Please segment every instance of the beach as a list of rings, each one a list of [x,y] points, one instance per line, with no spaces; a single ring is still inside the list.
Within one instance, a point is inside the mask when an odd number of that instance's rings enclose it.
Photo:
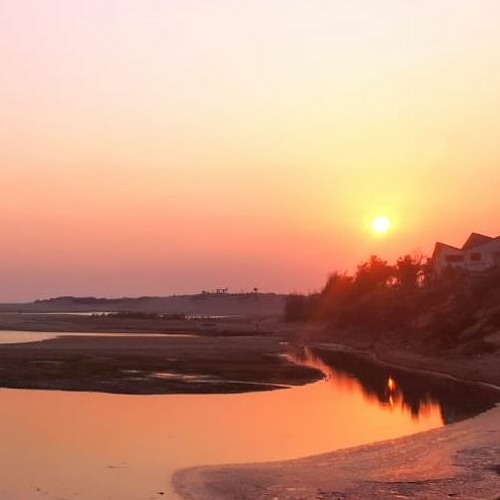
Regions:
[[[430,499],[457,498],[471,500],[495,500],[500,497],[500,406],[496,407],[479,416],[438,429],[390,441],[295,460],[263,464],[225,465],[218,467],[199,467],[177,471],[173,478],[174,488],[184,500],[356,500],[388,498],[407,498]],[[498,387],[500,379],[500,358],[498,354],[465,359],[457,355],[454,359],[426,356],[396,347],[369,345],[360,340],[351,338],[350,345],[338,345],[318,344],[317,348],[327,351],[348,350],[367,360],[377,363],[449,377]],[[337,338],[345,342],[347,338]]]
[[[346,332],[324,337],[321,324],[297,325],[283,323],[277,317],[257,318],[216,318],[196,320],[142,320],[66,315],[23,315],[1,314],[0,323],[18,332],[25,330],[51,331],[59,336],[45,341],[0,346],[0,382],[5,387],[139,394],[175,394],[224,393],[273,390],[292,385],[301,385],[320,379],[322,374],[311,367],[291,363],[284,355],[292,349],[312,347],[326,359],[343,353],[364,363],[391,367],[482,384],[490,388],[500,385],[500,356],[496,353],[466,356],[459,352],[434,351],[432,355],[404,339],[385,336],[374,342],[371,338]],[[182,469],[175,472],[171,482],[178,495],[185,500],[299,500],[405,498],[434,499],[448,498],[477,499],[496,499],[500,494],[500,406],[477,416],[442,428],[394,440],[289,461],[241,465],[225,465]]]
[[[182,394],[235,393],[269,390],[295,385],[301,385],[321,378],[321,373],[311,368],[297,365],[286,360],[283,355],[289,349],[286,340],[280,336],[209,336],[182,334],[119,334],[115,335],[77,334],[72,333],[44,341],[0,345],[0,386],[8,388],[46,389],[58,390],[87,391],[132,394]]]
[[[174,475],[173,483],[180,496],[186,500],[317,500],[409,498],[432,499],[457,498],[471,500],[497,499],[500,494],[500,407],[474,418],[436,430],[377,444],[369,445],[291,461],[257,464],[194,468],[179,471]]]

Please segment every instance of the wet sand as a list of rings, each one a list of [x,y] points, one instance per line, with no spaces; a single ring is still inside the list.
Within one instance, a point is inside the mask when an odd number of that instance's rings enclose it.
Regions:
[[[219,467],[201,467],[177,471],[173,480],[174,487],[184,500],[317,500],[413,498],[423,500],[452,498],[485,500],[498,498],[500,491],[500,408],[495,408],[475,418],[443,428],[378,444],[354,448],[303,459],[265,464],[225,466]]]
[[[138,394],[167,394],[232,393],[271,389],[289,385],[298,385],[317,380],[322,375],[314,370],[291,363],[282,356],[287,350],[287,335],[279,333],[281,322],[278,316],[181,319],[122,318],[101,316],[81,316],[69,314],[30,314],[0,313],[0,330],[48,332],[60,332],[62,337],[35,343],[0,345],[0,387],[16,388],[72,390]],[[124,334],[120,337],[96,337],[85,333],[117,333]]]
[[[81,315],[58,313],[24,313],[0,312],[0,330],[34,331],[47,332],[102,332],[161,333],[184,332],[220,335],[257,334],[275,333],[281,326],[280,317],[276,315],[250,316],[232,316],[217,318],[201,315],[195,319],[142,318],[118,317],[107,316],[103,314],[87,315]]]
[[[0,387],[16,388],[71,390],[137,394],[176,394],[233,393],[272,389],[288,385],[301,385],[321,378],[321,373],[310,368],[299,366],[288,361],[282,355],[289,349],[285,338],[278,335],[196,336],[180,335],[149,336],[145,333],[141,335],[106,336],[84,335],[74,335],[30,343],[0,345]]]
[[[349,500],[412,498],[424,500],[454,498],[473,500],[496,500],[500,498],[500,406],[474,418],[439,429],[391,441],[295,460],[262,464],[232,465],[193,468],[177,471],[173,478],[173,485],[180,496],[186,500]],[[383,349],[369,349],[364,345],[365,350],[358,350],[356,354],[365,359],[428,372],[437,371],[462,380],[475,380],[494,385],[500,380],[500,360],[497,354],[466,359],[460,357],[443,359],[416,354],[386,345]],[[325,352],[340,346],[320,344],[320,348]]]

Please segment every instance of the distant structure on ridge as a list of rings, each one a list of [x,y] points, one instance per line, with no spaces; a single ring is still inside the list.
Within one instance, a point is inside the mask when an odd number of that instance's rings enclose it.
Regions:
[[[432,257],[429,262],[432,275],[439,278],[447,268],[459,268],[471,272],[480,272],[494,266],[500,266],[500,236],[495,237],[491,237],[477,233],[472,233],[461,248],[458,248],[444,243],[436,242]]]

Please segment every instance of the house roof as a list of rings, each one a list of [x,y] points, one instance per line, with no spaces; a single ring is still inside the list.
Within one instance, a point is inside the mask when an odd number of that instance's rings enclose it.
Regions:
[[[463,251],[464,250],[487,243],[495,238],[493,238],[488,236],[472,232],[462,247]]]
[[[433,253],[433,258],[442,250],[448,248],[446,249],[451,249],[460,252],[463,250],[461,249],[441,242],[437,242],[435,245]]]
[[[472,232],[462,247],[460,248],[440,242],[436,242],[433,253],[432,258],[435,258],[441,251],[446,249],[455,251],[460,253],[471,248],[477,247],[493,241],[500,241],[500,236],[495,237],[491,237],[478,233]]]

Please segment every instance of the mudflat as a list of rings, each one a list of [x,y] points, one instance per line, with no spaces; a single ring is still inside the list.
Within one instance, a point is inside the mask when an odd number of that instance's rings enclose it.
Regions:
[[[291,363],[283,355],[288,349],[287,341],[281,335],[243,335],[229,336],[170,334],[149,336],[144,333],[139,335],[100,336],[90,335],[69,335],[33,343],[0,345],[0,387],[16,388],[73,390],[144,394],[205,393],[231,393],[273,389],[284,385],[303,384],[322,377],[318,371]]]
[[[150,333],[195,332],[220,335],[224,334],[235,335],[240,334],[269,333],[275,331],[280,321],[280,317],[275,315],[263,316],[230,316],[214,317],[200,315],[190,319],[179,319],[164,317],[137,317],[109,315],[102,313],[83,315],[64,313],[22,313],[0,312],[0,330],[32,331],[49,332],[117,332]]]
[[[330,339],[315,340],[316,326],[285,326],[275,318],[201,319],[197,321],[143,320],[79,317],[68,315],[17,315],[1,314],[0,325],[3,329],[72,332],[82,332],[36,343],[0,345],[0,385],[7,387],[76,390],[127,393],[226,393],[273,389],[284,385],[303,384],[322,377],[317,370],[291,363],[283,356],[295,341],[317,346],[328,357],[328,349],[337,350],[340,344],[369,361],[420,370],[444,373],[465,380],[500,384],[500,358],[498,352],[473,356],[443,351],[428,352],[406,341],[386,338],[376,343],[347,333]],[[309,500],[403,498],[433,499],[452,498],[491,500],[500,498],[500,408],[497,407],[472,419],[429,432],[392,441],[285,462],[213,467],[200,467],[177,471],[173,479],[174,486],[181,497],[187,500]],[[113,337],[85,335],[85,332],[133,332]]]

